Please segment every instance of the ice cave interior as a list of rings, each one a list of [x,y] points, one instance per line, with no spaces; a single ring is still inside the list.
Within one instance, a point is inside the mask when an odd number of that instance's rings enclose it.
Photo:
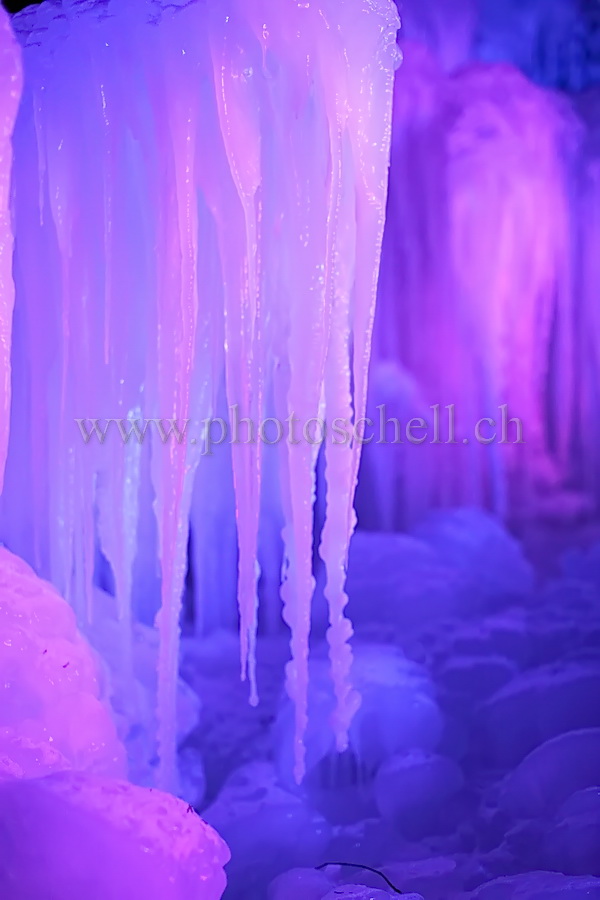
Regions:
[[[295,0],[5,0],[0,20],[0,900],[386,900],[600,900],[600,2],[593,0]]]

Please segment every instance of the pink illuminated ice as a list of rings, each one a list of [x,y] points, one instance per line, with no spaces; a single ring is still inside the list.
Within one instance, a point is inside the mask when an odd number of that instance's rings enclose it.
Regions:
[[[65,772],[33,780],[9,779],[0,782],[0,896],[16,900],[39,900],[43,897],[56,897],[62,900],[129,900],[142,897],[146,900],[220,900],[226,884],[223,868],[230,858],[226,845],[184,802],[155,790],[142,788],[81,773]]]
[[[78,633],[73,611],[48,583],[38,578],[28,566],[4,548],[0,548],[0,761],[4,770],[20,776],[33,777],[68,768],[104,775],[123,777],[125,770],[125,756],[104,698],[104,690],[99,663],[89,646]]]

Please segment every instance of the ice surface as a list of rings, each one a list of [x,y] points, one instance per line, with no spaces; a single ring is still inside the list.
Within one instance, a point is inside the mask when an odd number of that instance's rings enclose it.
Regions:
[[[375,782],[375,794],[380,814],[388,821],[393,822],[400,832],[408,837],[417,838],[434,830],[436,818],[464,786],[464,777],[462,771],[454,761],[435,754],[414,751],[408,754],[394,756],[388,759],[379,770]]]
[[[491,760],[505,766],[515,765],[530,751],[548,739],[564,732],[583,728],[600,727],[600,713],[592,699],[600,693],[600,672],[597,665],[573,662],[531,670],[519,676],[503,687],[481,707],[478,718],[486,751]]]
[[[68,767],[100,775],[122,777],[125,772],[125,755],[110,714],[100,665],[86,641],[78,634],[73,611],[50,584],[38,578],[27,565],[4,548],[0,549],[0,758],[10,761],[12,773],[31,778]]]
[[[231,885],[228,895],[237,900],[262,896],[263,886],[280,874],[299,865],[315,865],[322,861],[322,855],[331,837],[331,827],[328,822],[300,799],[278,786],[275,770],[268,764],[256,762],[243,767],[231,775],[214,804],[204,810],[203,816],[227,842],[232,854],[232,861],[227,870]]]
[[[331,882],[327,875],[313,869],[297,869],[288,871],[274,880],[269,887],[268,900],[321,900],[331,888]]]
[[[186,804],[158,791],[78,773],[65,772],[40,779],[0,781],[0,894],[11,900],[39,900],[43,898],[113,900],[220,900],[226,883],[223,868],[230,856],[224,843]]]
[[[7,12],[3,7],[0,11],[0,95],[2,99],[0,110],[0,494],[2,490],[9,437],[11,392],[11,365],[10,360],[14,295],[14,285],[12,274],[13,239],[10,206],[12,151],[11,139],[22,87],[21,55],[10,26]]]
[[[502,806],[515,817],[533,817],[546,815],[556,810],[560,804],[577,791],[600,783],[600,728],[575,731],[568,731],[538,746],[507,776],[502,796]]]
[[[483,886],[472,894],[472,900],[598,900],[600,896],[600,880],[588,877],[575,878],[559,874],[543,872],[535,872],[527,874],[501,878]]]
[[[201,505],[206,482],[221,479],[207,457],[203,421],[217,414],[219,397],[257,425],[271,408],[283,423],[292,413],[302,424],[315,415],[363,417],[376,285],[386,200],[397,15],[391,0],[325,0],[319,5],[261,0],[179,4],[100,2],[64,9],[47,4],[16,19],[24,45],[27,86],[16,136],[16,274],[22,318],[13,346],[22,399],[9,462],[11,493],[4,498],[4,537],[77,604],[79,619],[87,626],[104,612],[93,601],[94,562],[99,545],[110,568],[118,601],[123,665],[131,667],[132,572],[153,513],[161,582],[158,708],[161,785],[174,784],[176,763],[176,690],[181,601],[186,574],[192,497]],[[284,617],[291,630],[292,657],[286,686],[296,705],[296,776],[302,775],[312,577],[314,475],[318,449],[305,440],[296,446],[281,440],[269,477],[276,476],[268,508],[283,510]],[[331,670],[337,696],[332,724],[341,747],[358,700],[347,682],[351,661],[344,580],[361,443],[355,442],[327,450],[328,509],[321,550],[326,565]],[[237,591],[241,637],[241,669],[256,702],[257,546],[261,508],[262,444],[232,439],[229,474],[233,481],[237,535],[230,533],[231,562],[238,556]],[[135,435],[126,440],[113,422],[106,440],[86,439],[76,419],[163,418],[165,431],[151,424],[141,449]],[[220,601],[206,594],[215,577],[196,570],[196,593],[203,603]],[[222,540],[215,519],[198,536],[216,552]],[[149,542],[141,550],[149,584],[156,564]],[[192,420],[183,439],[165,437],[175,418],[181,435],[185,420]]]

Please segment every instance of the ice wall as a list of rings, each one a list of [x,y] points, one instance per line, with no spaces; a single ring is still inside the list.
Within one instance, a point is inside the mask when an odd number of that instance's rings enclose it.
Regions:
[[[386,194],[397,17],[390,0],[326,0],[319,4],[257,0],[162,5],[141,0],[128,3],[46,3],[15,18],[24,48],[26,87],[15,137],[17,319],[13,354],[18,401],[13,404],[8,490],[3,501],[4,537],[71,599],[82,624],[108,614],[96,604],[93,587],[97,547],[109,564],[117,600],[124,664],[131,664],[132,580],[140,558],[148,571],[160,563],[161,587],[158,699],[162,785],[172,784],[175,764],[175,693],[181,600],[186,574],[191,493],[210,495],[227,475],[209,465],[203,425],[223,403],[258,423],[270,409],[283,421],[293,414],[301,423],[318,414],[359,419],[363,413]],[[268,492],[284,519],[283,615],[292,633],[287,687],[296,704],[297,776],[302,773],[312,575],[314,483],[317,447],[283,441],[277,444],[275,478]],[[328,506],[320,550],[327,568],[332,673],[338,701],[334,725],[341,747],[357,700],[348,685],[350,624],[345,617],[344,577],[360,448],[356,442],[328,450],[326,468]],[[252,702],[257,696],[254,667],[257,614],[257,548],[263,463],[261,442],[232,444],[228,467],[235,501],[242,677],[249,677]],[[124,436],[113,421],[105,437],[90,436],[76,419],[158,419],[142,438]],[[202,536],[212,554],[220,553],[221,534],[207,527]],[[178,438],[168,420],[190,421],[185,436]],[[157,553],[147,537],[154,529]],[[236,534],[230,537],[235,562]]]
[[[571,512],[563,495],[567,484],[591,495],[594,487],[574,449],[578,441],[591,455],[595,430],[586,406],[586,432],[578,427],[577,392],[593,395],[595,380],[588,345],[596,332],[594,259],[586,226],[579,231],[578,222],[590,223],[596,203],[593,169],[582,153],[591,126],[582,121],[569,98],[541,89],[509,65],[476,63],[448,76],[425,45],[405,42],[396,84],[391,177],[376,321],[370,412],[378,435],[387,434],[388,446],[371,445],[365,449],[365,469],[379,502],[374,527],[408,527],[435,506],[466,505],[489,508],[502,517],[531,517],[543,513],[580,515],[588,501],[582,496],[569,498]],[[400,445],[390,424],[383,433],[379,405],[386,404],[386,417],[401,421]],[[420,416],[428,429],[406,434],[406,423]]]

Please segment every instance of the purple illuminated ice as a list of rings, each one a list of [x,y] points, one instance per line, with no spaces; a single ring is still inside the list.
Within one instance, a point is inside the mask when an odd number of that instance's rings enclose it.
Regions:
[[[21,58],[17,43],[13,35],[7,12],[2,8],[0,12],[0,248],[0,494],[2,489],[9,436],[11,388],[11,370],[10,361],[14,291],[12,272],[13,240],[9,203],[11,182],[12,148],[11,138],[22,87]]]
[[[221,900],[226,883],[223,867],[230,859],[226,844],[185,803],[157,790],[139,788],[124,782],[107,780],[79,773],[65,772],[38,779],[0,781],[0,895],[11,900],[38,900],[42,897],[59,897],[63,900],[127,900],[144,897],[148,900]]]
[[[125,777],[125,755],[105,700],[105,688],[99,663],[89,646],[77,631],[74,612],[49,583],[40,580],[27,565],[4,548],[0,548],[0,771],[19,777],[34,777],[66,769],[71,769],[112,777]]]
[[[13,421],[9,494],[4,498],[5,530],[15,550],[35,564],[72,601],[85,628],[104,615],[93,594],[95,553],[100,550],[112,573],[122,629],[122,668],[131,668],[131,625],[136,561],[143,560],[142,582],[161,569],[160,608],[149,591],[142,613],[160,629],[158,696],[161,785],[173,785],[176,765],[175,701],[181,604],[186,574],[191,503],[222,488],[213,509],[228,508],[231,480],[235,498],[237,584],[242,674],[256,703],[255,651],[258,611],[257,541],[262,507],[281,509],[283,518],[283,615],[292,632],[287,687],[296,709],[296,776],[302,777],[307,710],[308,644],[313,583],[313,501],[318,445],[282,440],[266,463],[260,441],[233,441],[225,474],[209,459],[202,422],[218,414],[220,402],[257,425],[267,412],[303,423],[318,415],[357,421],[364,415],[375,296],[386,201],[398,16],[391,0],[323,0],[315,4],[269,0],[214,0],[177,5],[156,3],[44,4],[17,17],[28,78],[16,140],[17,244],[16,274],[22,318],[13,346],[23,410]],[[336,697],[333,726],[341,749],[358,700],[348,681],[351,662],[344,584],[361,442],[326,449],[327,513],[320,552],[326,566],[331,667]],[[119,433],[116,422],[100,440],[89,419],[163,419],[164,432],[153,423],[142,441]],[[224,538],[214,519],[206,524],[201,536],[216,555]],[[262,505],[263,471],[269,465],[269,501]]]

